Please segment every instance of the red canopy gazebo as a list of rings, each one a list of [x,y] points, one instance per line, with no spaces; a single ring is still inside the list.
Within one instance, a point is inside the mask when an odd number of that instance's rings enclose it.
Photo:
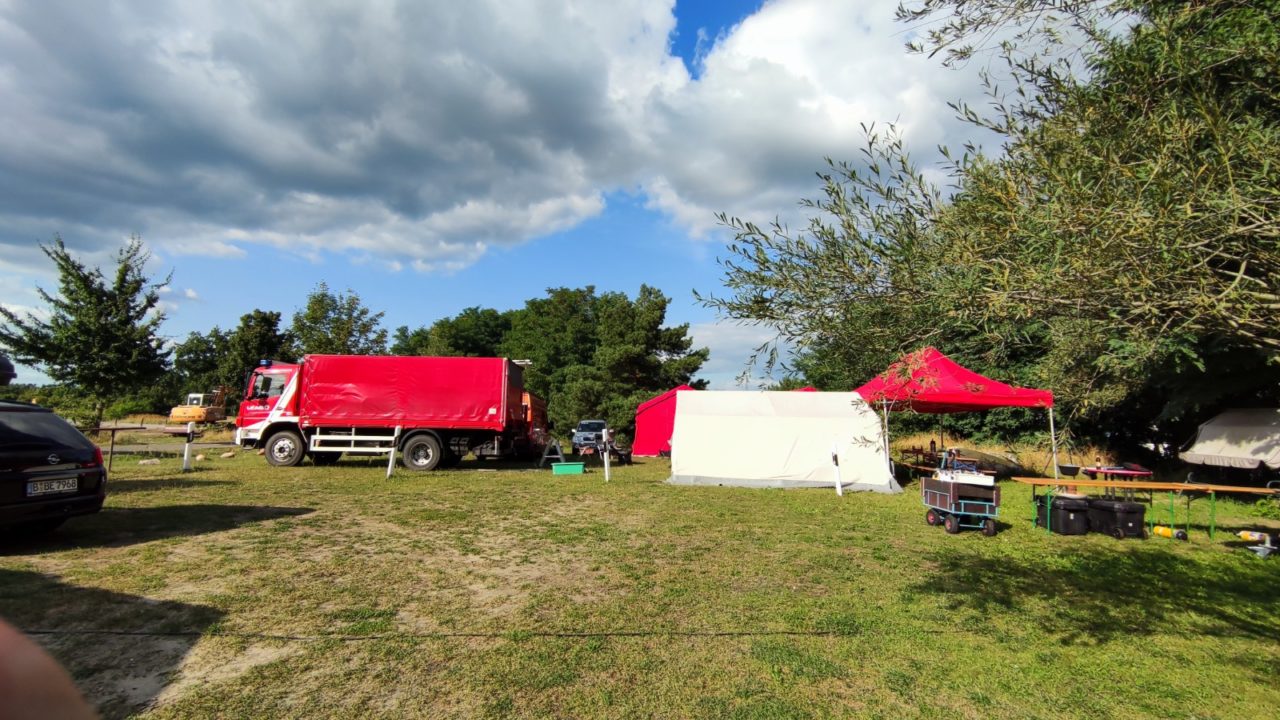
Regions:
[[[1056,478],[1057,470],[1056,435],[1053,414],[1053,395],[1051,391],[1015,387],[986,377],[960,365],[932,346],[904,356],[879,375],[855,390],[867,401],[881,406],[886,416],[885,438],[888,443],[887,414],[889,410],[911,409],[917,412],[934,414],[978,411],[1002,407],[1042,407],[1048,409]]]

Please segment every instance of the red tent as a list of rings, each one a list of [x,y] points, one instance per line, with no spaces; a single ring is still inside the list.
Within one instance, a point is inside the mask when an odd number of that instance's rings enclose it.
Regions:
[[[924,413],[950,413],[985,410],[1000,407],[1042,407],[1048,409],[1055,473],[1057,477],[1057,450],[1053,411],[1053,391],[1014,387],[988,378],[962,366],[931,346],[909,354],[893,364],[884,372],[856,390],[866,401],[885,410],[885,433],[886,451],[888,441],[887,410],[909,409]]]
[[[693,387],[682,385],[663,393],[639,405],[636,412],[635,435],[632,450],[633,456],[657,456],[663,453],[670,453],[671,447],[670,441],[672,436],[676,409],[677,393],[681,391],[692,391]]]
[[[856,390],[866,400],[876,406],[888,405],[888,409],[899,410],[908,408],[923,413],[950,413],[983,410],[999,407],[1053,407],[1052,391],[1014,387],[986,377],[964,367],[931,346],[909,354],[893,364],[884,372]]]

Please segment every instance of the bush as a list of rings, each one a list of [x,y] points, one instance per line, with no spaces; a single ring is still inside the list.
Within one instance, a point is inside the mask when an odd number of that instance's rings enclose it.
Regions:
[[[104,419],[116,420],[133,415],[152,414],[154,403],[144,398],[130,398],[118,401],[108,406],[104,413]]]
[[[1280,500],[1268,496],[1257,501],[1253,504],[1252,514],[1264,518],[1276,520],[1280,520]]]

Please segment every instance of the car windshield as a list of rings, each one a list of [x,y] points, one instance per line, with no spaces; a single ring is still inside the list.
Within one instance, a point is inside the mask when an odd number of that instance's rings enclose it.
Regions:
[[[599,432],[605,430],[605,422],[601,421],[584,421],[579,424],[578,429],[579,432]]]
[[[25,448],[65,447],[84,448],[92,447],[92,443],[70,424],[52,413],[35,411],[18,411],[14,412],[0,412],[0,448],[12,449]]]

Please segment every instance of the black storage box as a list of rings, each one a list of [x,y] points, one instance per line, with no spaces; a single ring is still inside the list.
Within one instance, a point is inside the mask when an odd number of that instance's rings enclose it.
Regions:
[[[1129,537],[1145,538],[1145,504],[1135,502],[1095,498],[1090,500],[1088,514],[1090,527],[1093,531],[1107,534],[1118,539]]]
[[[1052,503],[1052,513],[1049,525],[1050,530],[1055,533],[1067,535],[1079,535],[1087,533],[1090,528],[1090,506],[1088,501],[1082,498],[1074,498],[1055,496]],[[1036,525],[1040,527],[1046,527],[1046,510],[1045,506],[1047,495],[1041,495],[1036,498]]]

